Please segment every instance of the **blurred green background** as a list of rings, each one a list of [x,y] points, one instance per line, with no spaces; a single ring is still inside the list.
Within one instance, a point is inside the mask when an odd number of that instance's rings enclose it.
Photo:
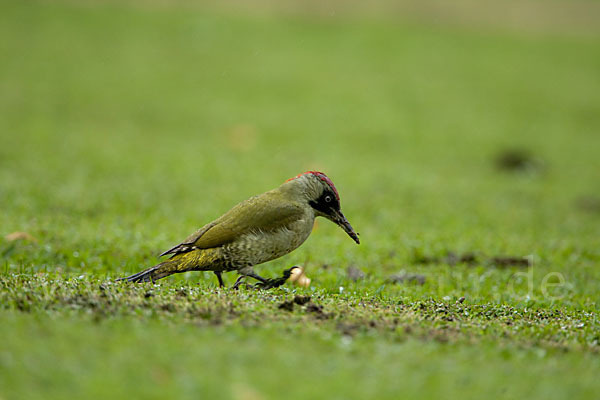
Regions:
[[[588,0],[415,2],[241,2],[140,1],[0,1],[0,231],[3,274],[59,273],[61,277],[84,276],[98,281],[134,272],[157,261],[156,255],[247,197],[273,188],[288,178],[311,168],[328,173],[340,191],[343,210],[361,236],[359,247],[328,221],[320,221],[306,244],[288,256],[257,269],[264,276],[274,276],[293,263],[305,266],[315,289],[334,296],[342,285],[358,297],[413,300],[467,297],[476,302],[577,310],[595,314],[598,310],[600,270],[600,2]],[[54,332],[91,329],[80,322],[40,315],[41,321],[14,321],[8,333],[16,339],[36,325]],[[533,257],[531,281],[514,280],[519,267],[497,268],[485,261],[497,256]],[[215,283],[212,274],[196,273],[174,278],[163,285],[198,285],[211,289]],[[425,277],[425,285],[386,285],[387,276],[401,271]],[[454,355],[465,362],[475,357],[482,365],[504,359],[492,345],[490,359],[459,346]],[[598,361],[570,355],[573,377],[600,369]],[[444,384],[434,378],[430,386],[417,379],[410,390],[434,397],[444,392]],[[449,253],[476,255],[478,263],[451,267],[441,260]],[[187,328],[165,328],[150,323],[147,329],[159,336],[173,334],[187,343]],[[565,278],[549,296],[541,285],[550,272]],[[546,395],[584,394],[577,385],[552,387]],[[536,363],[531,380],[564,374]],[[442,360],[451,349],[426,343],[431,359]],[[362,395],[396,396],[390,382]],[[104,326],[104,335],[119,340],[127,328]],[[356,265],[367,277],[355,283],[345,271]],[[262,398],[275,398],[277,391],[267,385]],[[272,331],[259,332],[257,340],[268,342]],[[386,350],[371,362],[386,365]],[[17,377],[32,371],[22,364],[14,373]],[[12,360],[28,351],[6,350]],[[310,360],[290,352],[308,369]],[[411,354],[422,346],[418,342],[405,350]],[[336,398],[325,385],[320,395]],[[347,370],[340,380],[358,379]],[[22,318],[13,309],[3,318]],[[10,380],[15,395],[23,385]],[[58,397],[69,391],[67,384],[56,392]],[[222,338],[223,331],[202,334]],[[474,390],[471,396],[496,393]],[[13,232],[28,233],[17,241]],[[0,367],[10,367],[5,356]],[[34,342],[45,336],[34,333]]]

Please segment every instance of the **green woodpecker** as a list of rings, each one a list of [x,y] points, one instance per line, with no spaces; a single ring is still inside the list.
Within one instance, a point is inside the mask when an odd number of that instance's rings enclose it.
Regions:
[[[182,242],[161,254],[171,256],[168,260],[138,273],[122,279],[131,282],[152,282],[175,273],[190,271],[212,271],[216,274],[220,287],[224,286],[221,273],[236,270],[240,276],[234,287],[238,286],[242,278],[247,276],[254,278],[264,284],[269,282],[254,272],[253,266],[281,257],[299,247],[309,236],[313,228],[315,218],[319,216],[327,218],[338,225],[359,245],[359,237],[341,211],[339,195],[332,181],[323,172],[309,171],[288,180],[277,188],[245,200],[214,221],[205,225]],[[278,279],[279,285],[286,280]]]

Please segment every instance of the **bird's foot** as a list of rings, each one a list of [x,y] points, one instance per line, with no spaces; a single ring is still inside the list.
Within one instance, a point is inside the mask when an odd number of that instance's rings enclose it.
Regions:
[[[243,283],[247,286],[250,286],[245,282],[243,282],[243,280],[245,277],[245,275],[240,275],[234,284],[231,288],[233,290],[238,290],[241,284]]]
[[[255,274],[251,275],[240,275],[231,289],[236,290],[244,283],[247,287],[258,289],[270,289],[278,287],[283,285],[288,280],[291,275],[291,272],[298,266],[294,266],[286,270],[284,270],[281,277],[270,279],[266,279],[259,276]],[[244,282],[244,278],[247,276],[252,277],[258,280],[259,282],[253,285]]]
[[[293,269],[298,267],[294,266],[286,270],[284,270],[281,277],[271,279],[267,279],[263,282],[260,282],[254,285],[255,288],[264,289],[269,289],[278,287],[283,285],[289,278]]]

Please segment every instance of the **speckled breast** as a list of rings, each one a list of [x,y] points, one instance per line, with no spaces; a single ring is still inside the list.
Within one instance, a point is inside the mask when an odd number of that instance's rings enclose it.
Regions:
[[[314,222],[314,216],[310,216],[306,218],[298,220],[279,229],[271,231],[256,231],[249,233],[232,243],[225,245],[223,249],[227,259],[227,268],[232,270],[263,263],[280,257],[292,251],[297,248],[307,239],[311,232]]]

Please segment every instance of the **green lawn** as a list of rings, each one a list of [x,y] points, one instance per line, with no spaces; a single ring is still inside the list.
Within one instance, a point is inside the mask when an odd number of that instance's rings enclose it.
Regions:
[[[522,398],[535,399],[594,398],[600,390],[600,50],[600,33],[535,32],[347,14],[243,12],[226,8],[144,3],[2,1],[0,11],[0,399],[127,398],[230,398],[234,399],[315,398]],[[191,273],[168,278],[155,285],[129,285],[112,281],[158,262],[157,255],[247,197],[274,188],[288,178],[309,169],[325,170],[340,190],[343,211],[361,236],[359,247],[336,226],[322,219],[301,249],[256,269],[262,276],[275,277],[291,265],[302,265],[313,282],[307,289],[287,285],[275,290],[218,290],[213,273]],[[309,304],[279,308],[297,296],[311,296]],[[365,275],[353,280],[347,267],[357,268]],[[25,232],[30,236],[15,240],[14,232]],[[394,284],[393,274],[406,278]],[[229,286],[237,277],[224,276]]]

